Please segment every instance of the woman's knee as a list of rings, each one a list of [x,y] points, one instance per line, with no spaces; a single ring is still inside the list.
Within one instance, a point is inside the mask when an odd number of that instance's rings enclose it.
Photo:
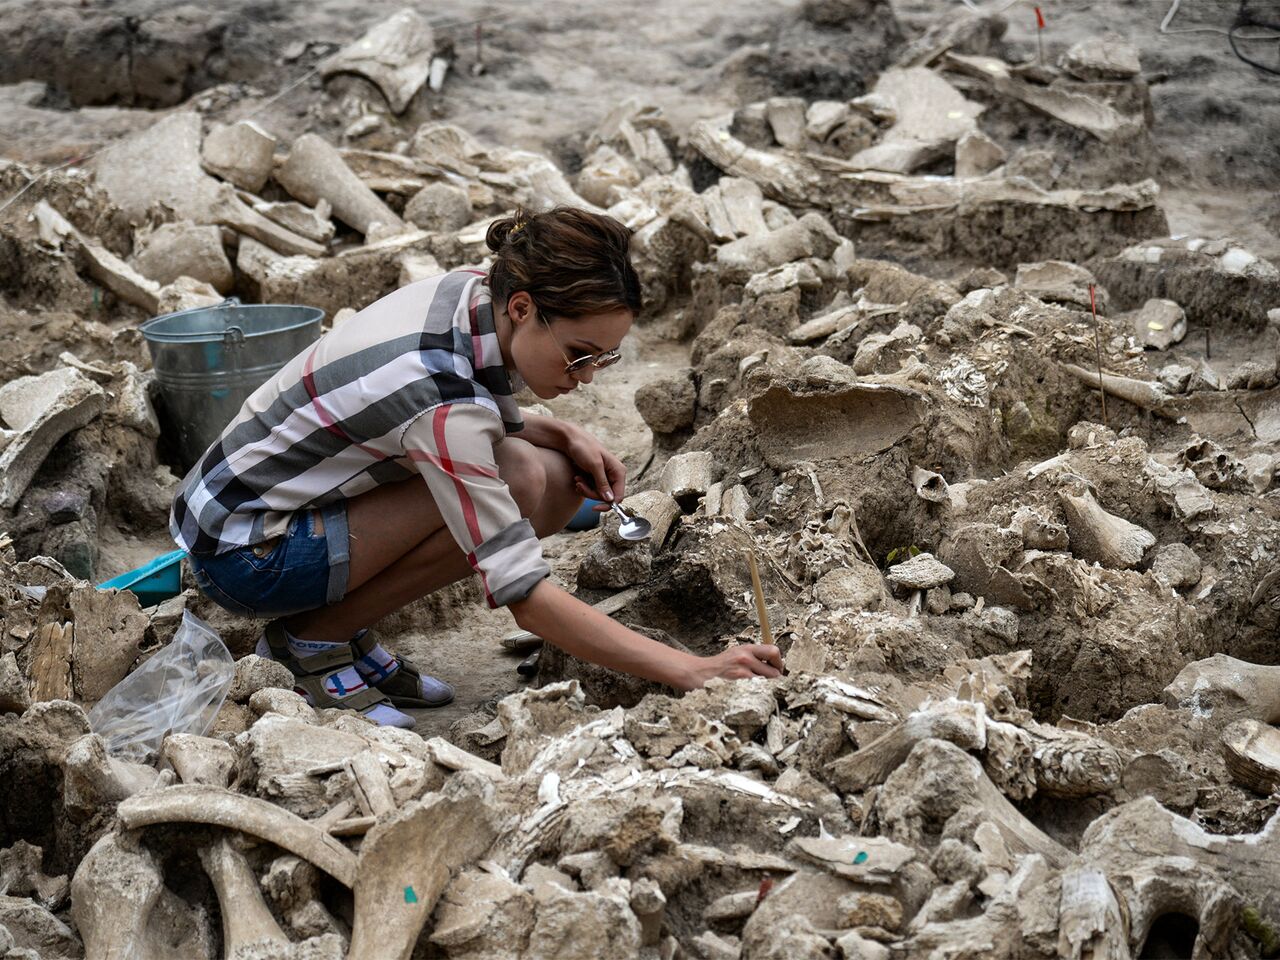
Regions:
[[[495,458],[501,479],[506,483],[523,515],[527,517],[538,507],[546,493],[548,482],[546,465],[537,448],[528,442],[518,438],[508,437],[495,448]]]

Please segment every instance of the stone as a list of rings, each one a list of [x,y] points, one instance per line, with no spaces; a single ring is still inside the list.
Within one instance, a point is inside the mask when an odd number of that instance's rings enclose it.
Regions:
[[[841,239],[825,218],[816,213],[807,213],[795,223],[764,234],[748,235],[721,246],[716,252],[716,261],[723,267],[728,278],[744,282],[754,275],[789,262],[810,257],[825,258],[831,255],[839,244]]]
[[[193,111],[181,111],[164,117],[149,127],[107,148],[91,163],[98,184],[106,190],[112,202],[137,222],[143,219],[153,204],[160,203],[172,209],[179,217],[198,222],[204,220],[217,190],[217,181],[206,173],[201,166],[201,116]]]
[[[400,259],[401,266],[398,286],[402,287],[417,282],[439,276],[446,272],[432,254],[406,254]]]
[[[1145,347],[1158,350],[1164,350],[1186,337],[1187,327],[1185,311],[1174,301],[1165,299],[1153,298],[1148,300],[1133,318],[1134,338]]]
[[[976,128],[966,132],[957,140],[955,148],[955,176],[959,178],[970,178],[983,176],[991,172],[1003,164],[1006,158],[1006,151],[991,138]]]
[[[256,194],[263,188],[271,174],[277,139],[253,121],[243,120],[229,125],[215,125],[205,137],[201,149],[202,166],[209,172],[230,182],[239,188]]]
[[[1098,287],[1096,279],[1090,271],[1075,264],[1056,260],[1033,263],[1019,263],[1014,282],[1015,286],[1044,301],[1070,304],[1090,309],[1090,285],[1094,286],[1098,314],[1107,313],[1107,299],[1105,291]]]
[[[6,955],[14,957],[23,955],[18,951],[31,950],[35,958],[65,958],[82,956],[79,939],[73,931],[44,907],[29,898],[4,895],[0,895],[0,929],[7,929],[15,947]]]
[[[554,891],[538,904],[535,925],[530,937],[528,951],[524,956],[530,960],[596,960],[603,957],[628,957],[637,955],[641,945],[641,925],[626,900],[620,896],[598,892],[573,893]]]
[[[642,418],[655,434],[671,434],[692,427],[695,421],[697,397],[691,370],[685,370],[682,374],[646,383],[636,390],[634,401],[637,410]]]
[[[1187,392],[1192,378],[1195,372],[1195,368],[1185,364],[1172,363],[1167,365],[1160,370],[1158,377],[1161,384],[1172,394],[1181,394]]]
[[[938,158],[945,157],[959,138],[975,128],[975,120],[985,107],[968,99],[938,73],[923,67],[895,68],[886,69],[878,79],[873,93],[896,113],[896,120],[879,143],[855,154],[848,160],[853,169],[872,169],[900,173],[910,173]]]
[[[327,79],[340,74],[354,74],[365,78],[381,91],[393,113],[403,114],[416,94],[429,79],[436,42],[431,24],[414,10],[406,8],[374,25],[357,40],[347,45],[321,64],[321,74]]]
[[[448,183],[440,182],[429,184],[416,193],[405,206],[404,219],[422,229],[441,233],[456,232],[472,221],[472,208],[470,199],[466,190]]]
[[[927,590],[948,583],[955,578],[955,572],[930,553],[923,552],[890,567],[884,575],[891,584],[910,590]]]
[[[872,939],[863,936],[854,930],[840,936],[835,942],[842,960],[889,960],[890,954],[889,947]]]
[[[772,131],[775,141],[785,149],[800,149],[806,141],[806,103],[801,97],[771,97],[765,103],[765,117]]]
[[[1274,478],[1276,458],[1272,454],[1264,453],[1256,453],[1244,458],[1241,462],[1245,469],[1246,480],[1256,495],[1267,492],[1270,488]]]
[[[649,577],[652,560],[652,554],[648,542],[630,543],[625,547],[618,546],[604,539],[599,539],[588,551],[578,567],[577,580],[579,587],[591,589],[619,589],[645,582]]]
[[[861,563],[850,567],[838,567],[825,573],[813,586],[814,598],[830,610],[875,610],[879,608],[883,594],[883,585],[879,572],[868,564]]]
[[[1126,40],[1113,35],[1093,36],[1078,42],[1067,50],[1060,61],[1061,67],[1076,79],[1087,82],[1124,81],[1137,77],[1141,71],[1138,49]]]
[[[403,230],[403,222],[347,165],[335,148],[317,134],[305,134],[294,141],[286,161],[275,172],[276,179],[296,199],[313,206],[323,199],[331,205],[335,216],[362,234],[367,234],[375,223]]]
[[[1200,581],[1202,566],[1200,558],[1190,547],[1181,543],[1171,543],[1158,548],[1153,554],[1150,568],[1153,575],[1162,582],[1175,589],[1183,589],[1194,586]]]
[[[607,144],[601,144],[585,161],[575,180],[575,188],[583,198],[599,206],[606,208],[623,199],[629,191],[642,181],[641,174],[632,161]]]
[[[842,913],[840,927],[850,928],[868,926],[878,927],[891,931],[897,930],[903,922],[904,912],[902,903],[896,898],[890,895],[858,891],[841,896],[836,908]]]
[[[140,273],[162,285],[169,285],[181,277],[188,277],[207,284],[221,294],[229,293],[233,289],[234,275],[222,243],[221,230],[218,226],[210,224],[197,225],[189,221],[180,221],[161,225],[143,239],[133,258],[133,265]]]
[[[1229,390],[1264,390],[1275,386],[1278,381],[1276,360],[1267,361],[1251,359],[1240,363],[1229,372],[1225,380],[1225,387]]]
[[[31,704],[31,697],[25,679],[17,664],[15,652],[8,652],[0,656],[0,714],[9,713],[23,713]]]
[[[236,703],[248,703],[253,695],[261,690],[272,688],[281,688],[292,691],[294,686],[294,678],[288,667],[276,661],[252,653],[236,661],[233,679],[227,697]]]
[[[0,452],[0,507],[9,508],[17,503],[35,474],[55,445],[62,437],[92,421],[105,408],[105,392],[100,386],[74,368],[63,367],[38,376],[20,378],[0,386],[0,417],[10,428],[19,431]]]
[[[316,243],[325,244],[334,236],[335,228],[331,218],[332,209],[328,201],[321,198],[314,207],[292,201],[273,202],[259,201],[254,203],[253,210],[275,223],[296,234]]]

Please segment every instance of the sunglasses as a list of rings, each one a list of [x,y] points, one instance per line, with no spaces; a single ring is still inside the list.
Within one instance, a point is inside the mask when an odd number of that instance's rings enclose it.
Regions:
[[[622,357],[616,349],[607,350],[599,354],[583,356],[570,360],[562,345],[552,330],[549,318],[539,309],[539,315],[566,362],[566,373],[572,376],[584,371],[589,366],[598,369],[602,369],[618,362]]]

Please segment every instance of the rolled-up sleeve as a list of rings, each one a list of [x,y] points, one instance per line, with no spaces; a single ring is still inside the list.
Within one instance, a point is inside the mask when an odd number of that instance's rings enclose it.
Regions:
[[[505,482],[499,476],[493,448],[505,437],[501,418],[476,403],[460,402],[438,406],[411,421],[401,438],[407,456],[417,465],[450,531],[473,569],[479,574],[489,607],[500,607],[524,599],[550,571],[530,522],[523,517]]]

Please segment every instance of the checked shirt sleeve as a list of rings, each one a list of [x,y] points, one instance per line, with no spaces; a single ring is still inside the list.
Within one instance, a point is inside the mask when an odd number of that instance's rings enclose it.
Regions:
[[[401,437],[407,456],[416,463],[450,531],[474,570],[480,575],[487,602],[493,608],[523,600],[550,572],[531,524],[523,517],[505,482],[499,476],[493,448],[504,439],[504,428],[498,416],[475,403],[461,402],[438,406],[413,420]]]

